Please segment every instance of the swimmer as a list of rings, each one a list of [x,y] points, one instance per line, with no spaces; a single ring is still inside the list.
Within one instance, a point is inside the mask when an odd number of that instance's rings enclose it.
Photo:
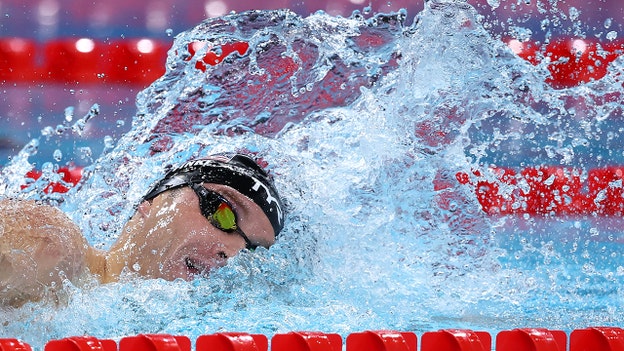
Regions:
[[[61,290],[63,280],[67,279],[77,285],[86,274],[94,275],[101,283],[115,282],[126,272],[149,278],[192,280],[196,276],[206,276],[213,270],[226,264],[228,259],[244,249],[252,251],[259,247],[270,248],[283,226],[284,218],[283,206],[272,181],[264,170],[252,159],[244,155],[238,154],[232,157],[218,156],[188,162],[170,172],[145,195],[133,215],[125,225],[118,239],[106,253],[89,245],[77,226],[59,209],[29,201],[4,199],[0,201],[0,306],[19,306],[29,301],[36,301],[45,296],[53,296]]]

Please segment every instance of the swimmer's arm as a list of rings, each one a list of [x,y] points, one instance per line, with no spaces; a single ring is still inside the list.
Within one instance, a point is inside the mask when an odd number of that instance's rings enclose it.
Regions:
[[[58,293],[62,290],[63,280],[67,279],[75,284],[86,271],[87,265],[87,257],[90,251],[89,246],[77,227],[64,213],[55,208],[30,201],[10,200],[0,200],[0,305],[11,306],[19,306],[29,301],[36,301],[46,297],[57,300],[61,297]]]

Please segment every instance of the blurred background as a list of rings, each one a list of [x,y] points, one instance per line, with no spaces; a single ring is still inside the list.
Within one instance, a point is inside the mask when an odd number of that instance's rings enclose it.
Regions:
[[[412,18],[423,8],[423,0],[273,0],[237,1],[233,0],[15,0],[1,0],[0,5],[0,30],[2,36],[14,36],[34,38],[42,40],[63,36],[88,36],[98,38],[129,37],[134,36],[167,37],[169,32],[176,33],[194,26],[206,18],[220,16],[233,11],[238,12],[257,9],[273,9],[288,8],[304,17],[321,10],[333,15],[348,16],[355,10],[369,9],[374,12],[389,12],[405,8]],[[494,31],[503,33],[515,26],[526,26],[538,32],[544,20],[561,23],[550,23],[549,30],[556,26],[563,34],[578,29],[590,35],[598,35],[605,30],[606,20],[610,19],[608,27],[617,30],[621,28],[624,17],[624,3],[620,0],[469,0],[486,18]],[[571,22],[582,22],[579,28]]]
[[[99,110],[99,116],[91,121],[79,135],[56,137],[52,145],[42,145],[30,159],[36,163],[54,160],[60,163],[88,164],[130,128],[136,94],[163,72],[166,52],[176,34],[193,27],[205,19],[230,13],[256,9],[274,9],[287,8],[304,17],[319,11],[324,11],[332,15],[348,17],[356,10],[369,14],[407,9],[409,25],[424,5],[422,0],[307,0],[258,0],[252,1],[216,0],[0,0],[0,132],[0,166],[7,164],[31,139],[56,131],[60,134],[63,129],[90,113],[95,108]],[[540,42],[546,37],[585,37],[600,40],[612,40],[621,35],[624,18],[624,2],[620,0],[469,0],[482,16],[487,30],[502,39],[515,38]],[[141,72],[138,76],[104,77],[100,79],[71,79],[85,65],[81,63],[58,63],[58,54],[82,38],[88,38],[82,42],[90,51],[95,43],[108,45],[102,49],[109,54],[125,45],[126,55],[128,50],[140,50],[149,65],[162,67],[162,71]],[[57,66],[47,67],[49,76],[28,76],[45,63]],[[21,56],[13,54],[29,51]]]

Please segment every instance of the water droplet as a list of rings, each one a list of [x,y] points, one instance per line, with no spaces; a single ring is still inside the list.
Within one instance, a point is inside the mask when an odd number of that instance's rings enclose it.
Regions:
[[[591,228],[589,232],[592,237],[598,236],[600,232],[598,229],[599,228]]]
[[[451,201],[449,205],[449,210],[450,212],[454,212],[458,209],[458,205],[455,201]]]
[[[56,149],[53,153],[53,158],[56,160],[54,161],[60,162],[63,156],[62,151],[58,149]]]
[[[90,159],[92,156],[92,151],[90,147],[82,147],[78,149],[79,154],[82,159]]]
[[[551,23],[549,19],[545,19],[541,21],[540,26],[541,24],[541,29],[543,30],[547,30]]]
[[[54,133],[54,129],[50,126],[45,126],[41,132],[42,136],[49,137],[53,135]]]
[[[570,7],[569,12],[569,16],[572,21],[574,21],[578,20],[579,16],[580,16],[580,12],[577,8],[573,7]]]
[[[57,135],[62,135],[65,131],[67,129],[66,126],[59,124],[58,126],[57,124],[55,131]]]
[[[64,111],[65,119],[67,122],[71,122],[73,118],[74,114],[74,107],[72,106],[68,106]]]
[[[612,23],[612,18],[607,18],[606,20],[605,18],[604,25],[603,23],[605,29],[609,29],[611,27]]]
[[[23,151],[26,155],[31,156],[35,155],[38,151],[39,144],[39,140],[37,139],[33,139],[24,147]]]
[[[606,38],[611,41],[615,40],[617,37],[617,32],[615,31],[611,31],[607,33]]]
[[[139,271],[141,268],[140,264],[136,263],[134,263],[132,267],[134,269],[132,270]]]
[[[110,136],[108,135],[104,137],[104,146],[109,149],[114,147],[114,139]]]
[[[167,36],[171,37],[173,34],[173,29],[169,28],[167,30],[166,28],[166,32],[165,30]]]
[[[492,9],[493,10],[497,9],[500,5],[500,1],[498,0],[487,0],[488,5],[489,5]]]
[[[45,162],[42,166],[41,170],[43,174],[44,175],[48,176],[52,174],[50,173],[53,173],[54,169],[54,165],[50,162]]]

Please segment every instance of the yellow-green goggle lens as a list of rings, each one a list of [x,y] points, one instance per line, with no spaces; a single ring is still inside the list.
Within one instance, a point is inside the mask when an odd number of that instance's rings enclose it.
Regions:
[[[213,221],[221,230],[230,231],[235,231],[237,228],[236,221],[236,217],[231,207],[227,203],[222,202],[218,207],[214,214],[212,216]]]

